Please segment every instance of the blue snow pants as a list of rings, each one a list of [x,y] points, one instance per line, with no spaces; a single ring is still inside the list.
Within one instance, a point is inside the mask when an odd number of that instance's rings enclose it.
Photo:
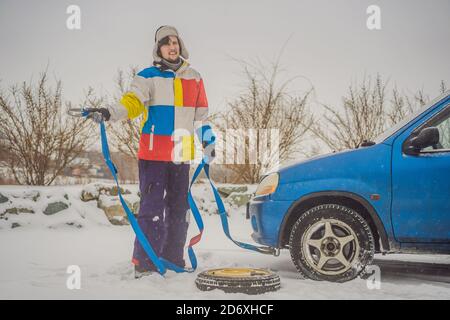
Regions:
[[[141,196],[139,213],[137,218],[139,225],[155,251],[157,255],[182,267],[186,265],[183,257],[185,244],[187,236],[188,223],[187,218],[189,206],[187,198],[189,183],[189,173],[190,165],[187,163],[176,164],[172,162],[143,160],[138,160],[139,172],[140,192]],[[133,263],[141,268],[151,271],[157,270],[145,252],[137,239],[134,244],[133,259]]]

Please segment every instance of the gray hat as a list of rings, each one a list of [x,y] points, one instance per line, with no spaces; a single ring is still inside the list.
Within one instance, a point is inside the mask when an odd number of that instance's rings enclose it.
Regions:
[[[183,41],[180,37],[175,27],[169,26],[162,26],[156,31],[155,36],[155,44],[153,52],[153,58],[155,62],[161,62],[162,58],[158,54],[158,43],[163,39],[168,36],[175,36],[178,38],[180,46],[180,55],[183,59],[187,60],[189,58],[189,54]]]

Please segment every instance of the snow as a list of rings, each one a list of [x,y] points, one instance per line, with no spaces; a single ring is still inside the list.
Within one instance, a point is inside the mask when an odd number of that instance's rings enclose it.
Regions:
[[[68,223],[75,226],[80,225],[84,227],[90,227],[107,226],[110,224],[106,217],[101,210],[97,208],[96,201],[84,202],[80,200],[81,191],[84,186],[58,186],[44,187],[12,186],[0,186],[0,193],[9,198],[8,202],[0,204],[0,213],[4,211],[6,208],[17,207],[32,209],[35,213],[23,213],[16,215],[9,215],[8,220],[0,219],[0,232],[7,231],[12,223],[19,223],[22,229],[26,229],[30,232],[37,229],[48,228],[57,228]],[[53,215],[48,216],[43,213],[48,203],[52,202],[62,202],[71,206],[69,208]],[[39,191],[39,197],[35,201],[30,197],[35,194]]]
[[[202,299],[409,299],[450,299],[450,284],[411,278],[381,277],[381,288],[370,290],[365,280],[358,279],[342,284],[306,280],[299,277],[287,251],[283,251],[280,257],[268,256],[238,248],[226,238],[221,228],[219,216],[213,214],[214,206],[208,184],[200,183],[194,187],[193,193],[203,206],[205,230],[201,243],[195,247],[198,259],[198,270],[191,274],[176,274],[169,271],[164,278],[157,274],[135,280],[130,260],[134,241],[134,234],[129,226],[114,226],[109,223],[101,209],[97,208],[96,201],[83,202],[79,199],[83,186],[34,187],[12,186],[0,186],[0,193],[22,195],[38,189],[40,197],[36,202],[31,199],[21,200],[24,207],[32,207],[34,214],[21,214],[2,222],[3,226],[0,230],[0,299],[177,299],[181,300]],[[281,278],[281,287],[279,291],[256,296],[241,294],[227,294],[217,290],[206,292],[199,291],[194,284],[198,272],[218,267],[244,267],[267,268],[277,273]],[[251,227],[244,214],[245,207],[230,210],[230,231],[237,240],[251,242]],[[392,255],[377,259],[400,259],[450,264],[450,256],[420,255]],[[69,290],[65,284],[69,276],[66,271],[71,264],[81,267],[81,290]],[[51,216],[41,214],[46,200],[71,202],[70,208]],[[8,223],[14,218],[22,227],[11,229]],[[190,237],[197,233],[196,227],[191,222]],[[126,185],[125,188],[135,192],[138,186]],[[0,204],[0,214],[4,208],[7,204]],[[79,224],[82,228],[67,224]],[[11,197],[11,202],[19,201]],[[68,194],[68,200],[63,197]]]

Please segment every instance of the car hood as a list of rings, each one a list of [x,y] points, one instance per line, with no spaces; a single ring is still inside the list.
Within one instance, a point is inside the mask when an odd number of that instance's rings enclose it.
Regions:
[[[370,167],[371,164],[375,162],[384,162],[384,157],[387,161],[387,156],[390,151],[390,146],[383,144],[377,144],[372,146],[332,153],[318,156],[305,160],[290,164],[290,165],[280,168],[278,172],[280,176],[280,183],[287,183],[305,180],[311,180],[342,176],[348,174],[349,169],[356,166],[359,167]]]

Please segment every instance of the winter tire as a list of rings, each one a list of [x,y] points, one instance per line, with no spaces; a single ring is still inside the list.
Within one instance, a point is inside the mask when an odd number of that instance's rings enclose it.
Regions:
[[[279,276],[267,270],[261,269],[237,268],[224,268],[205,271],[199,274],[195,282],[198,288],[203,291],[209,291],[215,289],[219,289],[227,293],[242,293],[254,295],[278,290],[281,286]]]
[[[291,258],[297,269],[304,277],[316,280],[322,280],[334,282],[345,282],[353,279],[363,272],[366,266],[372,263],[374,252],[374,239],[368,223],[355,211],[345,206],[334,204],[327,204],[317,206],[303,213],[294,224],[290,236],[289,242]]]

